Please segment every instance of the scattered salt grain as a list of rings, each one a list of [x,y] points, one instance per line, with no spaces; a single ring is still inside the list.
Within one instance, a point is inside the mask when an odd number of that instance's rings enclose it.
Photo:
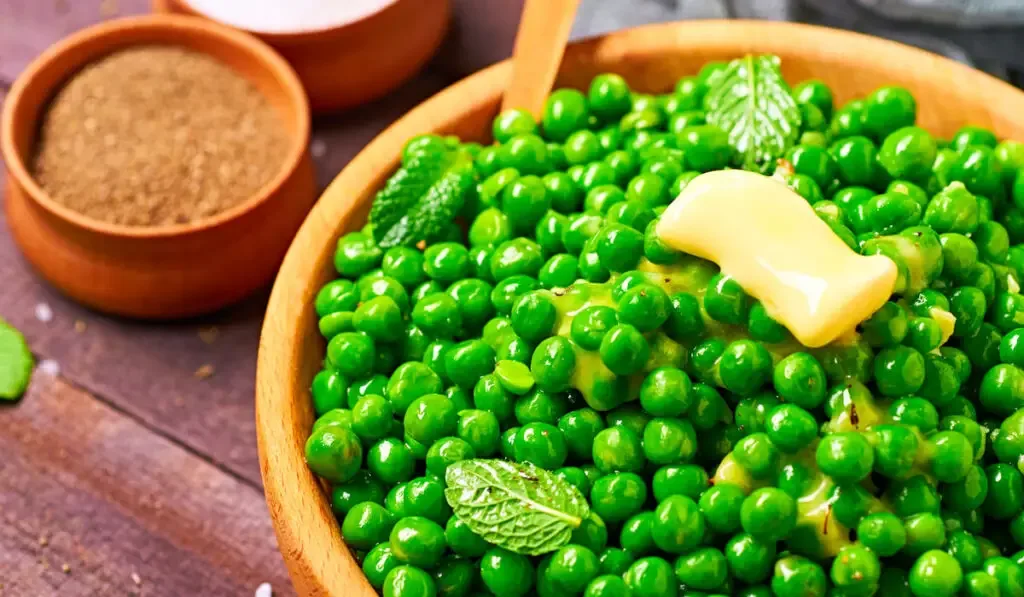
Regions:
[[[51,307],[45,303],[38,303],[35,307],[35,316],[38,321],[45,323],[52,321],[54,315]]]
[[[61,368],[57,361],[50,359],[45,359],[38,364],[37,371],[50,377],[57,377],[60,373]]]
[[[273,593],[271,583],[265,582],[258,586],[255,592],[254,597],[272,597]]]
[[[310,150],[312,157],[317,158],[323,157],[326,154],[327,148],[326,142],[321,139],[314,139],[310,145]]]
[[[130,576],[132,581],[136,586],[141,585],[142,580],[138,573],[132,572]]]

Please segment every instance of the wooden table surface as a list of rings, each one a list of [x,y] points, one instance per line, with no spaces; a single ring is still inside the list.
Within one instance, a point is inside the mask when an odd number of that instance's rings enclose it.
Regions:
[[[202,319],[172,324],[139,323],[100,315],[68,301],[35,276],[13,245],[0,210],[0,315],[24,332],[40,364],[22,401],[0,407],[0,597],[86,596],[91,595],[248,596],[268,582],[277,596],[293,594],[263,501],[254,432],[254,378],[258,336],[268,289],[233,308]],[[44,48],[72,31],[107,18],[148,11],[148,0],[0,0],[0,100],[23,67]],[[324,186],[360,148],[394,119],[453,80],[435,65],[399,90],[372,105],[315,123],[311,149],[317,163],[319,182]],[[213,372],[209,377],[195,373],[202,369]]]

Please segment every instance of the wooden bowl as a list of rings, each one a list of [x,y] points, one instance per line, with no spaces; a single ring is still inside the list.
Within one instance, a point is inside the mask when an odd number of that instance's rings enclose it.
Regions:
[[[307,149],[310,132],[310,113],[300,82],[289,65],[259,39],[202,19],[164,15],[124,18],[82,30],[48,49],[17,79],[9,92],[0,122],[0,149],[8,169],[6,209],[12,235],[30,263],[52,284],[77,301],[101,311],[138,318],[176,318],[210,312],[242,299],[271,280],[292,238],[317,196],[314,171]],[[34,181],[27,166],[35,141],[39,119],[51,97],[67,78],[85,64],[117,49],[147,43],[179,45],[206,53],[226,63],[258,86],[280,115],[291,144],[277,175],[251,199],[214,217],[190,224],[154,227],[127,227],[90,219],[52,200]]]
[[[397,87],[421,69],[437,50],[443,40],[450,18],[450,0],[396,0],[383,9],[352,22],[330,28],[292,33],[249,31],[279,52],[295,69],[307,92],[313,112],[325,112],[352,107],[380,97]],[[153,0],[154,11],[207,17],[190,6],[186,0]]]
[[[418,106],[369,144],[330,185],[301,229],[285,259],[272,294],[262,335],[257,378],[257,427],[265,492],[281,550],[300,595],[370,596],[374,594],[344,544],[324,490],[304,464],[303,447],[314,418],[307,389],[323,358],[324,345],[318,334],[313,299],[320,286],[333,277],[332,258],[337,237],[363,225],[373,195],[397,165],[403,143],[412,135],[428,132],[459,135],[470,140],[487,141],[491,123],[512,69],[507,60],[469,77]],[[694,74],[706,61],[731,59],[749,53],[774,53],[781,57],[784,74],[791,83],[816,76],[828,83],[840,102],[866,94],[880,85],[897,83],[910,89],[919,100],[918,123],[944,137],[966,122],[988,127],[1005,137],[1024,138],[1024,93],[992,77],[949,60],[915,48],[859,34],[790,23],[733,21],[701,21],[645,26],[570,45],[563,62],[558,85],[585,88],[594,75],[612,70],[623,75],[635,89],[650,92],[668,92],[680,76]]]

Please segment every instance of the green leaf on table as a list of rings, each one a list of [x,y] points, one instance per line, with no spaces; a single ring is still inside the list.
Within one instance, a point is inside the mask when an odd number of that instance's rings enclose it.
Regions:
[[[383,248],[404,245],[411,246],[423,241],[430,243],[443,237],[464,205],[475,190],[476,178],[472,158],[462,150],[422,153],[410,156],[377,194],[371,208],[369,218],[376,243]]]
[[[0,400],[16,400],[22,396],[28,385],[34,365],[34,359],[22,334],[0,318]]]
[[[728,133],[730,143],[742,159],[742,168],[765,172],[796,143],[800,132],[801,114],[788,86],[782,76],[779,57],[768,55],[757,56],[750,55],[732,61],[713,82],[704,99],[708,122]]]
[[[572,533],[590,514],[588,502],[575,486],[530,463],[516,463],[499,460],[474,459],[462,461],[449,466],[446,473],[446,499],[457,517],[465,522],[470,529],[490,543],[521,554],[537,555],[556,550],[568,542]]]

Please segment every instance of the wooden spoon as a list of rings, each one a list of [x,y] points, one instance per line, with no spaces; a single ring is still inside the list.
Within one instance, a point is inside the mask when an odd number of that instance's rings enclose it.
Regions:
[[[541,116],[545,100],[551,89],[558,71],[572,24],[580,0],[525,0],[512,56],[513,68],[512,80],[503,97],[502,111],[513,108],[525,109],[539,121]]]

